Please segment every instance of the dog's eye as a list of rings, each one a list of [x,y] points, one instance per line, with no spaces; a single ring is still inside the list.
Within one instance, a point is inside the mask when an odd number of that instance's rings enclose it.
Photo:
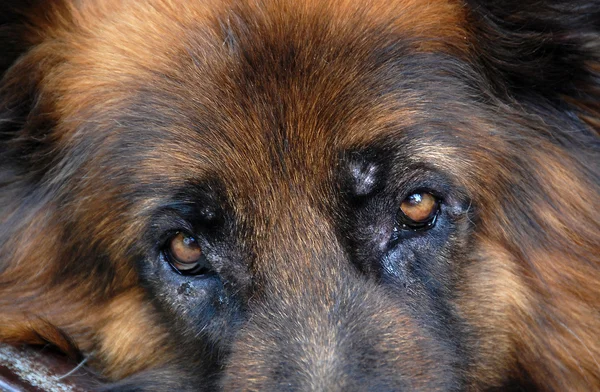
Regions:
[[[204,258],[202,250],[195,238],[182,232],[179,232],[170,239],[168,249],[166,253],[170,263],[179,272],[187,274],[199,274],[204,272],[205,268]]]
[[[440,202],[438,198],[432,194],[427,192],[416,192],[411,194],[401,203],[399,216],[398,219],[400,228],[412,230],[424,230],[432,228],[435,224],[440,207]]]

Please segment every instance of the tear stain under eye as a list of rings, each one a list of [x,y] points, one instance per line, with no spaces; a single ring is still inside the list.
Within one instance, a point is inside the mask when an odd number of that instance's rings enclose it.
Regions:
[[[406,272],[410,267],[411,264],[415,262],[416,256],[412,250],[403,250],[396,249],[383,258],[382,263],[383,268],[388,277],[403,283],[404,287],[411,283]]]
[[[184,282],[177,287],[176,292],[179,297],[186,297],[191,298],[196,297],[199,295],[209,294],[203,289],[198,290],[192,283],[188,282]],[[212,297],[212,301],[213,305],[225,306],[229,303],[229,299],[227,295],[223,293],[219,293],[218,295]]]

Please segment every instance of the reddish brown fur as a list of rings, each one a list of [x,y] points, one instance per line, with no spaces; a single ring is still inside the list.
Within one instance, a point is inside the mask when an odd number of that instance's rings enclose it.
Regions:
[[[42,137],[26,126],[0,153],[7,154],[22,141],[40,138],[47,146],[30,154],[48,190],[29,205],[22,203],[33,180],[19,174],[0,189],[0,224],[0,340],[33,344],[49,342],[66,351],[80,350],[108,379],[118,380],[148,369],[162,368],[185,356],[164,312],[158,312],[130,252],[151,224],[151,212],[169,200],[172,192],[207,176],[218,178],[240,227],[252,233],[240,239],[240,248],[254,256],[231,267],[240,277],[239,289],[256,315],[237,336],[224,372],[224,389],[260,390],[271,381],[269,354],[286,326],[266,323],[284,317],[301,320],[289,339],[305,340],[307,368],[333,369],[305,376],[312,388],[347,388],[352,379],[338,372],[339,354],[332,350],[341,330],[322,324],[337,302],[363,298],[355,314],[344,317],[373,321],[368,332],[378,338],[374,351],[385,353],[382,373],[396,368],[413,390],[479,390],[506,385],[507,379],[525,379],[540,390],[588,391],[600,387],[600,205],[598,177],[598,148],[587,142],[598,129],[598,95],[556,94],[584,120],[580,156],[577,141],[557,142],[551,134],[576,121],[559,116],[547,121],[526,102],[491,87],[481,94],[497,112],[493,118],[482,102],[447,102],[454,80],[443,86],[434,76],[415,86],[396,88],[396,82],[370,62],[401,39],[412,56],[438,55],[452,63],[470,64],[486,78],[498,71],[482,61],[480,35],[466,5],[458,1],[259,1],[212,1],[154,0],[143,3],[112,1],[55,2],[28,12],[24,38],[30,48],[2,78],[3,103],[20,100],[28,80],[34,80],[36,117],[26,121],[54,124]],[[451,363],[436,363],[437,352],[447,355],[445,343],[438,345],[405,308],[389,306],[394,296],[353,268],[336,233],[336,162],[340,151],[357,150],[385,140],[400,140],[407,168],[421,164],[446,172],[474,206],[455,223],[467,227],[469,216],[476,216],[467,239],[455,234],[464,250],[453,266],[451,310],[464,324],[466,364],[454,373]],[[122,118],[143,122],[149,114],[136,112],[132,104],[147,98],[148,112],[159,106],[157,116],[138,131],[120,123]],[[139,204],[122,196],[159,183]],[[479,80],[475,76],[457,92],[469,97]],[[90,275],[62,278],[86,263]],[[295,70],[276,68],[288,55],[294,57]],[[433,128],[444,120],[453,125],[445,135]],[[272,69],[246,68],[245,62],[271,65]],[[300,311],[307,301],[315,303],[308,317]],[[597,72],[597,58],[588,61],[586,72]],[[130,161],[114,165],[119,149]],[[277,159],[280,137],[289,148]],[[123,141],[140,139],[139,150]],[[289,43],[299,46],[291,55],[284,46]],[[94,260],[108,260],[109,272]],[[444,383],[451,372],[460,381]],[[425,122],[431,127],[408,133]],[[329,375],[338,379],[321,384]]]

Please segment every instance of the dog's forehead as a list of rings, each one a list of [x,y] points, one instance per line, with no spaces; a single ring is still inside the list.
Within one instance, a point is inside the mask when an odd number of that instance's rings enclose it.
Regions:
[[[47,40],[38,50],[42,56],[45,51],[62,56],[55,73],[45,80],[46,87],[57,94],[57,105],[62,115],[81,115],[82,110],[102,111],[113,106],[118,107],[144,95],[149,88],[163,91],[164,97],[154,96],[153,101],[182,99],[194,109],[194,104],[213,106],[212,110],[223,109],[223,116],[237,114],[214,100],[230,92],[248,96],[250,109],[260,100],[271,105],[277,103],[284,87],[289,98],[310,97],[310,101],[302,100],[287,103],[307,106],[348,92],[343,88],[365,74],[376,73],[383,62],[400,53],[466,52],[467,44],[461,6],[452,0],[428,1],[426,7],[420,1],[408,0],[360,2],[348,1],[313,1],[291,2],[275,0],[251,1],[174,1],[152,0],[147,7],[137,7],[131,2],[114,1],[77,3],[66,10],[56,10],[58,16],[38,34]]]
[[[152,6],[139,8],[127,2],[86,2],[70,10],[69,27],[55,25],[51,33],[57,36],[85,32],[52,43],[71,42],[62,52],[65,58],[55,78],[49,79],[47,89],[58,91],[56,103],[66,134],[78,136],[86,123],[99,124],[93,137],[124,146],[137,146],[129,151],[143,157],[137,174],[142,176],[163,175],[178,183],[210,171],[239,184],[243,180],[254,190],[257,178],[277,188],[277,174],[286,174],[285,179],[313,183],[330,174],[341,151],[352,150],[389,138],[390,132],[408,128],[416,123],[416,103],[422,104],[424,85],[415,92],[414,85],[430,71],[422,68],[424,61],[403,61],[412,56],[431,57],[430,62],[438,55],[456,56],[466,51],[461,7],[452,1],[430,1],[425,8],[420,1],[327,2],[241,1],[197,2],[152,0]]]

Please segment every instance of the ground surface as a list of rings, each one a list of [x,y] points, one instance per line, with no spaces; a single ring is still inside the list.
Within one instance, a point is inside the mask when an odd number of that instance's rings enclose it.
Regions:
[[[17,347],[0,344],[0,392],[83,392],[87,390],[83,385],[89,385],[91,378],[78,364],[49,350],[42,349],[38,350],[25,347]]]

